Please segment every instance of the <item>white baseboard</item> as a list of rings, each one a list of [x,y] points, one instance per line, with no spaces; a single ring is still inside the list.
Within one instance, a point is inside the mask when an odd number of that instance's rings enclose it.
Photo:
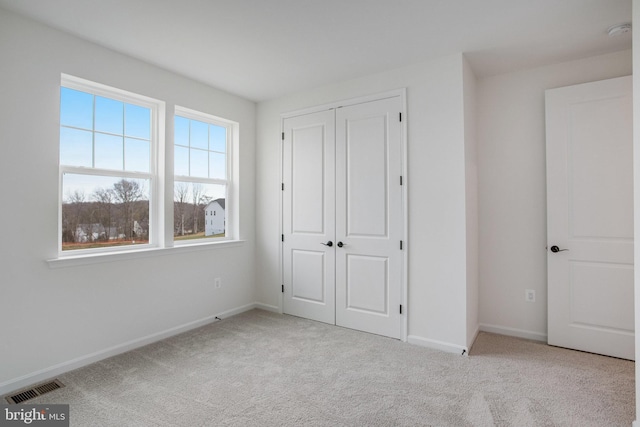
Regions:
[[[282,314],[280,307],[261,303],[255,303],[255,308],[260,309],[271,312]]]
[[[547,335],[541,333],[530,331],[507,327],[495,325],[485,324],[480,324],[479,330],[484,332],[488,332],[497,334],[510,336],[528,339],[538,341],[547,342]]]
[[[480,326],[478,325],[472,337],[471,341],[467,343],[467,348],[471,349],[480,332]]]
[[[222,319],[256,308],[268,309],[265,304],[252,303],[232,309],[194,321],[143,337],[83,356],[0,383],[0,395],[5,395],[17,390],[48,380],[64,373],[90,364],[173,336],[211,323],[216,322],[216,317]]]
[[[429,339],[413,335],[409,335],[407,341],[410,344],[416,345],[424,347],[461,355],[468,355],[468,349],[467,347],[449,343],[436,340]]]
[[[636,420],[632,422],[632,427],[640,427],[640,420]]]

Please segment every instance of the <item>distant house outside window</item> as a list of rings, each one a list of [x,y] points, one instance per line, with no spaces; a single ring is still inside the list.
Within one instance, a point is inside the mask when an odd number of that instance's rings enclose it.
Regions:
[[[210,217],[211,218],[207,223],[205,229],[205,236],[213,236],[218,235],[224,233],[225,227],[225,198],[221,198],[211,201],[206,207],[207,210],[211,210],[212,214]],[[220,212],[220,215],[217,213]]]

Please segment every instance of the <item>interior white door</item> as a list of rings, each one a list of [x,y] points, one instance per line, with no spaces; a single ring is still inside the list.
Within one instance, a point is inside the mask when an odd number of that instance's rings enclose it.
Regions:
[[[548,296],[548,344],[634,360],[633,205],[632,124],[632,88],[631,76],[546,91],[547,156]]]
[[[283,288],[284,296],[283,309],[285,313],[328,323],[335,324],[335,253],[334,249],[335,229],[335,128],[334,111],[328,110],[284,120],[283,159]]]
[[[399,113],[401,109],[400,97],[387,99],[340,108],[336,112],[336,234],[336,324],[342,326],[396,338],[401,338],[401,317],[400,313],[403,254],[401,244],[403,232],[401,176],[402,172],[401,130]]]

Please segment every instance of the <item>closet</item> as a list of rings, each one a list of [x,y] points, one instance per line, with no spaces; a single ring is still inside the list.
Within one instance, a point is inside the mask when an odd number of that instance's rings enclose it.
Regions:
[[[378,98],[347,102],[284,116],[282,123],[282,249],[283,313],[395,338],[402,338],[406,312],[404,276],[406,251],[404,191],[406,184],[403,174],[404,166],[404,93],[395,92]]]

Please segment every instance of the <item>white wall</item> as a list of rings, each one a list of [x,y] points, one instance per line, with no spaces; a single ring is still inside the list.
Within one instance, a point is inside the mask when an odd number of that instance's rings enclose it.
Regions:
[[[56,371],[137,343],[156,334],[254,303],[255,149],[255,104],[19,17],[0,9],[0,131],[2,149],[0,160],[3,206],[0,210],[3,248],[0,261],[0,394],[31,383]],[[59,90],[61,72],[167,101],[167,122],[171,124],[174,103],[240,122],[240,147],[237,162],[240,168],[240,237],[247,241],[234,247],[187,252],[171,252],[166,255],[51,270],[45,260],[57,257]],[[217,291],[213,286],[213,277],[222,277],[223,287]]]
[[[258,104],[256,209],[261,213],[257,218],[257,266],[258,300],[267,305],[281,307],[279,238],[280,170],[280,114],[344,99],[352,98],[407,87],[408,143],[409,265],[408,280],[409,284],[408,331],[411,342],[458,352],[467,346],[466,297],[467,276],[466,271],[465,126],[463,91],[463,55],[455,55],[446,58],[326,86]]]
[[[466,267],[467,283],[466,290],[467,298],[466,305],[467,327],[467,335],[466,339],[467,347],[471,347],[479,331],[478,306],[479,291],[478,252],[478,175],[477,152],[476,99],[476,88],[477,80],[465,57],[463,64],[464,125],[465,169],[465,195],[466,217]]]
[[[640,240],[640,128],[640,76],[634,73],[633,82],[633,124],[634,130],[633,134],[634,186],[634,239],[636,246]],[[634,250],[634,288],[635,310],[635,360],[640,361],[640,267],[640,250]],[[636,415],[633,427],[640,427],[640,370],[636,363],[635,379],[636,401],[635,399]],[[633,47],[632,61],[634,69],[640,70],[640,31],[633,31]],[[640,28],[640,0],[633,0],[632,19],[632,23],[635,28]]]
[[[481,79],[477,85],[479,195],[480,301],[480,329],[546,341],[547,328],[546,291],[547,286],[546,267],[546,180],[544,94],[546,89],[617,77],[631,74],[631,50]],[[536,293],[536,303],[525,303],[525,289],[533,289]]]

